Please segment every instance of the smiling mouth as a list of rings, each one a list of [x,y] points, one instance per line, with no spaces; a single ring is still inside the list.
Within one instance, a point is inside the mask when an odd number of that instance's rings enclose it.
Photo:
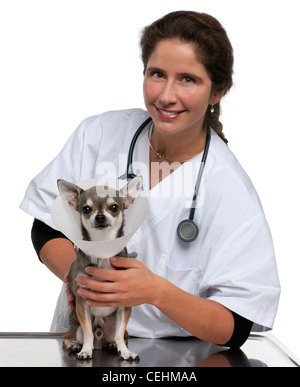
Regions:
[[[156,109],[160,118],[171,119],[177,118],[178,116],[184,112],[184,110],[178,111],[173,111],[161,109],[155,106]]]

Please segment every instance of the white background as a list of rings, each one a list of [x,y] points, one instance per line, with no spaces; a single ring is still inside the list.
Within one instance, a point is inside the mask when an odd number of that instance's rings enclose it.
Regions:
[[[1,241],[0,290],[1,298],[0,331],[48,331],[53,311],[61,284],[37,259],[30,240],[31,217],[18,208],[30,180],[49,162],[55,157],[73,131],[84,118],[111,109],[144,107],[142,92],[142,68],[138,43],[139,33],[143,27],[168,12],[181,9],[187,9],[210,13],[219,19],[226,29],[235,51],[235,86],[223,102],[223,125],[231,148],[253,181],[260,196],[273,235],[282,290],[282,295],[273,333],[298,356],[300,356],[300,307],[299,303],[300,235],[299,221],[300,217],[299,152],[300,145],[299,102],[299,48],[300,24],[297,0],[278,1],[274,0],[154,0],[150,1],[50,0],[1,0],[0,9],[1,69],[0,73],[1,183]]]

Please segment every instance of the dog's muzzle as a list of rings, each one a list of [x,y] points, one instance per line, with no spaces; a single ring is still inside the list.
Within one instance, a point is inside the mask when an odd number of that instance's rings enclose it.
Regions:
[[[109,224],[109,223],[106,216],[103,214],[98,214],[95,216],[94,223],[96,228],[104,228],[110,225]]]

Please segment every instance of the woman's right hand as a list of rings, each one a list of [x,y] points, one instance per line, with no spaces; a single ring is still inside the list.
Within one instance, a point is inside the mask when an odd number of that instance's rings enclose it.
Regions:
[[[75,308],[75,299],[73,294],[70,289],[69,284],[69,271],[67,271],[64,276],[64,281],[66,285],[66,293],[67,297],[68,305],[69,310],[74,310]]]

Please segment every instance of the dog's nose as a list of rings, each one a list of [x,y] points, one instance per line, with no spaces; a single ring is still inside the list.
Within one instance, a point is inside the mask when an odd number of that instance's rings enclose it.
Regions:
[[[100,226],[105,224],[106,222],[106,216],[103,214],[98,214],[95,216],[95,220],[96,224]]]

